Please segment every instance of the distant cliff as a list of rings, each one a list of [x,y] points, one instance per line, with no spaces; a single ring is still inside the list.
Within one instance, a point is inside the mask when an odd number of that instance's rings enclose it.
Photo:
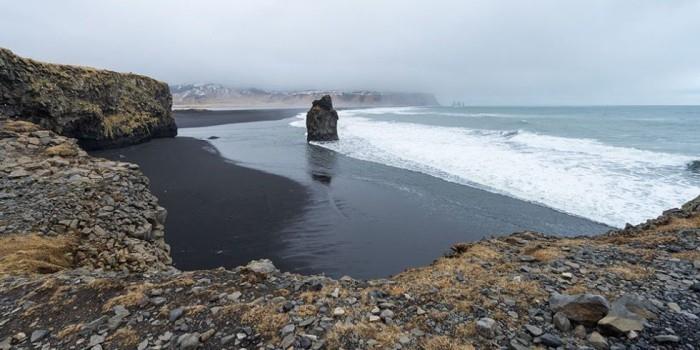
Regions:
[[[355,91],[351,92],[311,90],[299,91],[270,91],[258,89],[242,89],[232,88],[216,84],[189,84],[170,86],[173,94],[173,102],[176,108],[225,107],[305,107],[325,95],[330,95],[336,107],[371,107],[394,106],[420,106],[439,105],[433,94],[419,93],[388,93],[372,91]]]
[[[113,147],[142,142],[155,137],[171,137],[176,135],[177,129],[171,113],[172,98],[167,84],[137,74],[126,74],[84,67],[43,63],[20,57],[5,49],[0,48],[0,113],[16,119],[23,119],[31,121],[65,136],[76,138],[83,147],[89,149]]]

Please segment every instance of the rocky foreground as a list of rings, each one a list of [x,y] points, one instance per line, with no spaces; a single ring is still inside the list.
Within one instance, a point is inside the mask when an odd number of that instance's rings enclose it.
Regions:
[[[320,276],[308,276],[279,272],[270,261],[255,261],[242,268],[184,272],[171,268],[163,230],[165,211],[148,191],[148,182],[135,165],[92,158],[77,147],[76,142],[30,123],[0,119],[0,325],[0,349],[404,349],[543,348],[599,349],[700,348],[700,198],[645,224],[597,237],[561,238],[526,232],[454,246],[451,253],[428,266],[409,270],[389,279],[362,281],[346,277],[336,280]]]

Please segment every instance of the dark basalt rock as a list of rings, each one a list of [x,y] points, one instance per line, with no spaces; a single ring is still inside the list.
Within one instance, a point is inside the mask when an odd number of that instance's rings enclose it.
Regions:
[[[0,48],[0,114],[5,114],[11,118],[31,121],[62,135],[78,139],[80,145],[87,150],[122,146],[142,142],[152,138],[177,136],[177,127],[171,113],[172,98],[167,84],[141,75],[119,73],[85,67],[44,63],[20,57],[8,50]]]
[[[337,111],[333,109],[332,101],[330,95],[324,95],[321,99],[313,101],[312,107],[307,113],[306,121],[307,133],[307,141],[334,141],[338,140],[337,127],[338,116]]]

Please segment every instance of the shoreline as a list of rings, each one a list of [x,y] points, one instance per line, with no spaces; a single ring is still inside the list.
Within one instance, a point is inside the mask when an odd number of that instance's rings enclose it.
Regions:
[[[136,163],[150,180],[150,190],[170,213],[166,222],[166,241],[170,244],[174,267],[185,270],[215,268],[221,266],[232,267],[241,265],[256,259],[266,258],[276,260],[282,269],[289,269],[278,254],[284,250],[284,242],[278,237],[286,222],[301,214],[308,201],[308,193],[304,187],[289,179],[241,166],[224,158],[207,142],[185,137],[158,139],[148,143],[115,149],[92,152],[92,155],[113,160]]]
[[[160,224],[165,216],[147,187],[148,182],[137,165],[94,158],[78,148],[74,140],[61,137],[27,122],[8,122],[7,129],[0,118],[1,173],[3,214],[22,207],[11,219],[9,236],[0,236],[1,268],[16,268],[0,275],[0,349],[52,348],[122,349],[126,348],[231,349],[271,348],[328,349],[384,348],[458,350],[507,347],[518,350],[541,347],[650,348],[671,349],[700,343],[698,297],[700,288],[700,197],[647,223],[595,237],[563,238],[527,231],[452,246],[452,253],[424,266],[409,269],[390,278],[363,280],[281,272],[268,260],[253,261],[244,266],[184,272],[168,267],[169,248],[154,238],[163,238]],[[27,210],[38,213],[46,221],[36,222],[23,215]],[[39,226],[12,234],[19,223]],[[65,259],[88,253],[95,259]],[[142,223],[135,231],[128,228],[134,219]],[[34,230],[56,232],[45,235],[30,233]],[[8,264],[7,257],[18,259],[15,265]],[[78,250],[70,242],[77,239]]]
[[[284,271],[307,274],[324,273],[333,277],[348,275],[358,278],[388,277],[410,268],[428,264],[455,243],[478,240],[484,237],[526,230],[567,235],[603,233],[613,228],[539,205],[472,187],[448,182],[425,174],[354,159],[305,143],[302,135],[288,140],[285,135],[269,134],[278,128],[296,133],[300,130],[286,128],[286,117],[298,114],[296,110],[278,111],[265,110],[251,115],[251,111],[224,111],[175,114],[178,124],[196,125],[196,128],[181,129],[182,135],[199,130],[198,140],[181,137],[102,153],[113,159],[138,163],[151,181],[152,190],[171,213],[167,224],[175,265],[188,270],[218,266],[234,267],[256,258],[269,258]],[[273,183],[282,183],[277,191],[304,188],[304,200],[272,193],[270,199],[293,213],[284,217],[261,202],[251,202],[233,188],[266,187],[268,179],[278,179]],[[191,247],[193,226],[181,222],[202,221],[197,215],[209,207],[212,213],[206,215],[207,239],[211,246],[196,244]],[[213,136],[242,141],[232,146],[237,153],[211,157],[202,150],[220,146],[223,139],[209,139]],[[232,208],[246,205],[247,212],[229,218],[229,211],[214,204],[221,202]],[[222,124],[241,129],[240,133],[228,137],[222,130],[205,128]],[[252,175],[247,177],[213,175],[234,167],[241,173],[248,169]],[[194,202],[185,195],[199,187],[205,182],[207,190],[199,194]],[[175,178],[180,192],[162,193]],[[260,123],[247,123],[259,116],[266,118]],[[200,156],[209,159],[205,165],[198,164]],[[240,240],[243,244],[231,238],[231,231]],[[256,216],[265,216],[266,220],[255,220]],[[246,139],[257,139],[252,144]]]

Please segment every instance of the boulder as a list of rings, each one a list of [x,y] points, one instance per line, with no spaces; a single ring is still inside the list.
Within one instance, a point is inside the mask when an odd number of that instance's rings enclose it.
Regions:
[[[651,318],[655,317],[656,307],[647,301],[634,295],[624,295],[612,303],[609,313],[602,319],[598,321],[598,325],[613,332],[622,333],[627,333],[631,331],[641,331],[647,318]]]
[[[334,141],[338,140],[337,126],[338,116],[337,112],[333,108],[331,97],[328,95],[324,95],[321,99],[313,101],[311,109],[307,113],[306,119],[307,135],[307,141]]]
[[[586,294],[566,295],[555,293],[549,299],[550,308],[555,312],[562,312],[565,316],[571,320],[582,323],[587,323],[591,324],[596,323],[601,319],[606,316],[610,308],[608,301],[603,296],[591,294]]]
[[[171,112],[172,98],[167,84],[141,75],[120,73],[84,67],[44,63],[20,57],[8,50],[0,48],[0,113],[12,118],[31,121],[64,136],[76,138],[84,149],[94,149],[115,147],[142,142],[154,137],[174,137],[177,133],[177,128]]]
[[[257,273],[264,274],[268,274],[279,271],[269,259],[262,259],[258,260],[254,260],[249,262],[245,267],[248,270]]]

